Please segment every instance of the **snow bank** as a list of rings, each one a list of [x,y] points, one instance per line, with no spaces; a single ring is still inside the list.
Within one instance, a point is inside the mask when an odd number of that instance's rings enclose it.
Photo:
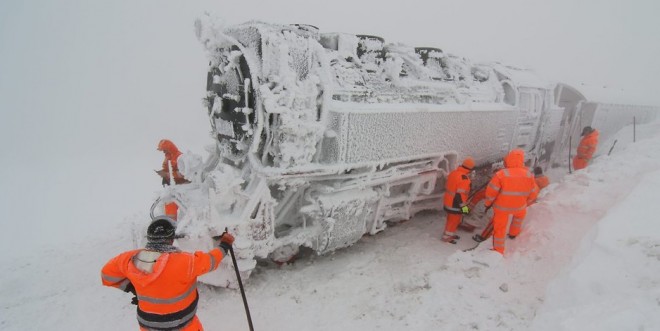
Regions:
[[[621,178],[622,186],[611,188],[603,193],[614,198],[610,209],[600,209],[605,215],[585,237],[571,263],[549,286],[546,302],[539,311],[533,325],[535,330],[650,330],[660,328],[660,316],[657,312],[660,304],[660,263],[660,237],[658,217],[660,213],[660,205],[653,201],[660,183],[660,151],[657,147],[658,124],[651,125],[657,139],[644,141],[628,146],[620,153],[613,153],[612,157],[596,164],[585,174],[578,174],[589,179],[588,183],[600,183],[608,181],[613,177]],[[586,196],[584,203],[594,203],[594,198]],[[585,191],[589,195],[594,192]]]

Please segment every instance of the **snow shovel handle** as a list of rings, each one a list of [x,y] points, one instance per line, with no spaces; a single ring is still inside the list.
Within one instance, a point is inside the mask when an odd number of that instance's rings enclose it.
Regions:
[[[481,186],[477,189],[475,190],[468,196],[467,201],[471,201],[475,194],[482,190],[482,189],[486,188],[486,187],[490,182],[490,177],[488,181],[487,181]]]
[[[229,249],[230,254],[233,264],[241,293],[245,309],[250,331],[254,331],[250,313],[245,293],[243,286],[238,268],[237,263],[233,249],[233,246],[230,246]],[[225,228],[225,232],[227,232],[227,228]]]

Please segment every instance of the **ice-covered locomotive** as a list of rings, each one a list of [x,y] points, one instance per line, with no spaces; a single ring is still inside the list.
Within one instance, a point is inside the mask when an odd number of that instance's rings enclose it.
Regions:
[[[442,208],[441,197],[445,175],[456,166],[462,156],[470,155],[486,170],[513,148],[524,148],[528,164],[545,166],[562,162],[557,155],[567,147],[566,136],[576,135],[581,126],[592,123],[596,112],[582,112],[587,100],[574,88],[542,79],[530,71],[498,64],[477,64],[435,48],[388,43],[376,36],[339,33],[322,33],[312,25],[279,25],[251,22],[227,28],[217,28],[212,20],[198,20],[195,31],[210,57],[206,102],[215,145],[208,147],[209,158],[185,155],[179,161],[181,170],[192,183],[167,187],[153,208],[160,210],[162,202],[175,201],[179,206],[179,231],[188,237],[179,240],[179,246],[190,249],[211,248],[210,234],[220,234],[227,226],[236,236],[235,249],[243,275],[248,276],[260,257],[284,262],[304,246],[322,254],[353,244],[365,234],[374,234],[386,228],[387,223],[410,219],[418,211]],[[231,285],[232,271],[221,270],[202,278],[206,283],[222,286]],[[635,108],[641,121],[655,116],[653,109]]]

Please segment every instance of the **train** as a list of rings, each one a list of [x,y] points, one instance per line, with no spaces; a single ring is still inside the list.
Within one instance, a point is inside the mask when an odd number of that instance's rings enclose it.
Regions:
[[[275,24],[253,21],[226,28],[209,17],[195,21],[195,31],[209,58],[205,100],[213,142],[205,158],[187,153],[179,159],[180,170],[191,183],[165,187],[152,207],[152,214],[159,214],[166,202],[178,203],[178,245],[185,249],[211,249],[214,236],[227,229],[236,236],[234,247],[241,275],[246,279],[262,259],[286,264],[304,247],[322,255],[352,245],[365,235],[374,235],[394,223],[411,219],[418,211],[441,210],[445,176],[469,155],[477,162],[475,185],[483,183],[511,149],[524,148],[527,166],[553,167],[566,166],[568,151],[577,144],[582,127],[590,124],[601,131],[602,140],[609,138],[635,117],[639,125],[657,119],[658,107],[607,104],[587,99],[579,90],[564,83],[550,81],[529,70],[499,63],[475,63],[435,47],[412,47],[399,43],[388,43],[379,36],[324,32],[309,24]],[[231,264],[201,278],[204,283],[231,288],[236,283]]]

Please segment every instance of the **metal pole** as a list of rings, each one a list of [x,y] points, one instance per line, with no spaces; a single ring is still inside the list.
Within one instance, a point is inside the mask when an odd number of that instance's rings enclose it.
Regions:
[[[608,157],[611,153],[614,147],[617,142],[617,140],[615,140],[613,144],[609,150],[608,155]]]
[[[169,159],[168,161],[168,173],[170,186],[174,186],[175,184],[174,180],[173,179],[173,172],[172,163]]]
[[[636,117],[633,117],[633,142],[636,142]]]
[[[243,286],[238,268],[236,259],[234,254],[233,247],[229,247],[230,254],[234,267],[237,279],[241,293],[244,305],[249,326],[249,330],[252,331],[254,330],[248,305],[245,293]],[[225,232],[227,232],[227,228],[226,227]]]
[[[468,203],[474,196],[474,195],[483,189],[489,184],[490,180],[490,177],[489,180],[484,183],[486,184],[484,184],[477,189],[472,192],[471,193],[468,197],[467,199]]]
[[[568,164],[569,174],[572,174],[571,162],[572,156],[571,158],[572,140],[572,136],[573,135],[569,136],[569,145]]]

